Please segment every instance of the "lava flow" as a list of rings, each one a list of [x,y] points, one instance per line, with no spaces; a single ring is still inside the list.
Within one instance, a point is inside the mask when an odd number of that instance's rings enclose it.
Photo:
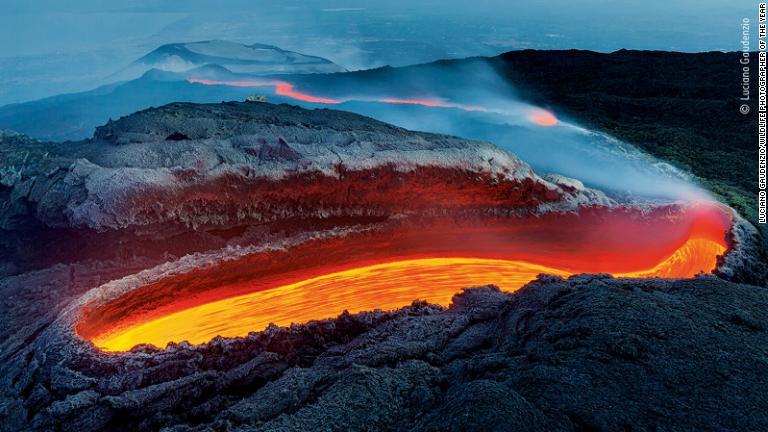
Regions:
[[[444,108],[451,108],[460,109],[466,111],[473,111],[488,112],[489,110],[483,107],[477,106],[469,106],[460,104],[445,102],[437,100],[404,99],[385,98],[376,100],[378,102],[392,104],[413,105],[417,105],[429,107]]]
[[[541,109],[537,109],[528,117],[532,122],[540,126],[548,127],[557,125],[559,122],[557,118],[554,114],[549,111]]]
[[[334,317],[343,311],[387,310],[406,306],[416,298],[447,306],[453,295],[463,287],[493,284],[512,292],[543,273],[565,276],[582,272],[611,274],[627,277],[689,277],[716,269],[718,257],[728,249],[725,237],[731,217],[720,205],[698,204],[682,209],[646,213],[633,210],[584,210],[579,214],[549,214],[534,218],[494,217],[465,222],[440,218],[418,223],[403,222],[379,231],[308,241],[286,250],[261,253],[171,277],[137,289],[105,305],[86,307],[76,332],[105,351],[125,351],[140,343],[163,347],[169,342],[204,343],[217,336],[236,337],[264,329],[270,323],[281,325]]]
[[[474,111],[504,113],[481,106],[467,105],[435,99],[397,98],[381,98],[375,99],[361,98],[335,99],[316,96],[296,91],[293,84],[282,81],[218,81],[194,78],[189,78],[187,82],[205,85],[217,85],[237,87],[274,87],[274,94],[306,102],[322,104],[338,104],[349,101],[355,100],[388,104],[413,105],[435,108],[451,108],[470,112]],[[540,126],[553,126],[558,124],[558,120],[551,112],[541,109],[537,109],[527,118],[532,122]]]
[[[282,81],[216,81],[190,78],[187,82],[208,85],[222,85],[238,87],[262,87],[269,86],[274,87],[275,94],[306,102],[324,104],[338,104],[343,101],[327,98],[313,96],[308,94],[296,91],[292,84]]]

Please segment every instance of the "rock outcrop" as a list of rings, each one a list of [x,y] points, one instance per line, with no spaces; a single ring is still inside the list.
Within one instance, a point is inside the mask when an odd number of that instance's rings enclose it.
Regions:
[[[295,219],[311,220],[387,218],[408,213],[489,209],[531,213],[574,210],[580,206],[613,206],[613,200],[572,180],[548,181],[534,174],[524,162],[491,144],[440,135],[412,132],[358,115],[332,110],[305,110],[297,107],[248,102],[203,105],[178,103],[143,111],[99,127],[92,140],[62,143],[45,143],[9,137],[0,142],[0,228],[9,234],[0,244],[2,255],[20,257],[27,264],[33,257],[23,249],[43,250],[51,238],[68,247],[56,252],[50,263],[85,254],[90,245],[102,244],[98,253],[119,243],[130,256],[138,253],[130,247],[140,241],[152,243],[173,238],[180,254],[221,246],[222,241],[208,233]],[[158,249],[153,244],[143,244],[142,250]]]

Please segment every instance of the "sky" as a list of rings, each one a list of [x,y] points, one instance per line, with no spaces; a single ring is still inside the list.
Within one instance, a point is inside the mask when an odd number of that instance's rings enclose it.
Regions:
[[[89,0],[3,0],[0,15],[0,105],[56,94],[92,88],[136,59],[165,43],[217,39],[248,43],[264,43],[327,58],[351,70],[390,65],[396,66],[478,55],[493,55],[515,49],[588,49],[605,52],[623,48],[686,51],[739,50],[740,24],[743,16],[753,16],[757,5],[750,1],[714,0],[569,0],[473,0],[378,0],[356,1],[284,0],[186,0],[182,1],[152,0],[109,1]]]

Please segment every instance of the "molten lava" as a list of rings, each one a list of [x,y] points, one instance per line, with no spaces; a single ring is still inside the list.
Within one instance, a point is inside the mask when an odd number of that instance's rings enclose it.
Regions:
[[[275,95],[287,97],[305,102],[321,104],[340,104],[347,101],[356,100],[391,104],[416,105],[434,108],[447,108],[458,109],[470,112],[474,111],[504,113],[504,112],[487,108],[482,106],[467,105],[435,99],[397,98],[387,98],[373,99],[363,98],[359,99],[349,98],[342,100],[316,96],[296,91],[293,84],[283,81],[221,81],[193,78],[188,78],[187,82],[205,85],[216,85],[236,87],[273,87]],[[537,125],[546,127],[558,125],[559,121],[552,112],[539,108],[535,108],[532,113],[528,115],[528,120]]]
[[[306,102],[324,104],[339,104],[341,101],[333,99],[313,96],[306,93],[302,93],[295,90],[293,85],[289,83],[281,81],[216,81],[191,78],[187,82],[208,85],[222,85],[238,87],[260,87],[273,86],[275,94]]]
[[[464,258],[433,258],[400,261],[368,266],[329,274],[273,288],[209,303],[191,308],[134,326],[116,334],[106,334],[93,339],[95,345],[109,351],[128,350],[139,342],[163,346],[169,341],[186,340],[195,344],[207,342],[217,335],[228,337],[247,335],[251,331],[263,329],[271,323],[281,325],[333,317],[346,310],[352,313],[376,309],[390,310],[408,305],[415,299],[423,299],[434,303],[447,305],[453,295],[463,287],[495,283],[504,289],[514,290],[543,273],[566,274],[549,268],[518,262],[499,260]]]
[[[338,104],[342,102],[340,101],[328,98],[316,97],[305,93],[301,93],[294,90],[294,86],[288,83],[282,82],[277,82],[275,85],[275,93],[278,95],[289,97],[294,99],[312,103],[333,104]]]
[[[445,102],[437,100],[404,99],[386,98],[377,100],[377,102],[392,104],[415,105],[440,108],[449,108],[460,109],[466,111],[480,111],[485,112],[489,110],[479,106],[468,106],[460,104]]]
[[[236,87],[274,87],[274,94],[306,102],[322,104],[339,104],[351,99],[341,100],[315,96],[305,93],[299,92],[294,89],[294,85],[283,81],[218,81],[194,78],[189,78],[187,82],[205,85],[218,85]],[[377,102],[391,104],[416,105],[437,108],[449,108],[460,109],[466,111],[490,111],[486,108],[478,106],[470,106],[436,100],[408,99],[388,98],[371,100]],[[369,99],[361,99],[359,100],[372,101]]]
[[[205,343],[217,336],[232,337],[244,336],[253,331],[263,329],[271,323],[281,326],[333,317],[346,310],[352,313],[375,309],[392,310],[408,305],[415,299],[422,299],[434,304],[448,305],[453,295],[463,287],[494,284],[507,291],[515,291],[542,273],[569,276],[568,272],[518,261],[471,258],[428,258],[377,264],[328,274],[273,288],[208,303],[134,325],[118,332],[99,335],[91,340],[95,345],[107,351],[125,351],[140,343],[163,346],[170,341],[187,341],[194,344]],[[713,241],[697,239],[688,242],[670,257],[649,270],[617,276],[640,277],[689,277],[715,267],[716,257],[725,251],[725,247]]]
[[[534,123],[540,126],[548,127],[557,125],[559,122],[557,118],[554,114],[549,111],[541,109],[537,109],[529,115],[529,119]]]
[[[378,101],[383,103],[398,104],[403,104],[418,105],[432,107],[440,107],[445,108],[454,107],[454,105],[439,101],[422,100],[414,99],[382,99]]]
[[[345,310],[353,312],[404,307],[417,298],[445,306],[462,287],[493,284],[512,292],[543,273],[565,276],[577,273],[608,273],[623,277],[691,277],[701,272],[710,272],[717,266],[717,258],[726,251],[725,234],[732,220],[721,206],[705,203],[678,209],[660,209],[649,213],[630,210],[585,210],[578,214],[547,214],[533,218],[488,218],[466,222],[440,218],[421,223],[401,222],[387,229],[328,239],[314,239],[285,250],[256,254],[168,278],[135,290],[107,304],[85,308],[76,331],[105,351],[123,351],[143,342],[162,347],[170,341],[206,342],[217,336],[236,337],[264,329],[270,323],[285,325],[333,317]]]

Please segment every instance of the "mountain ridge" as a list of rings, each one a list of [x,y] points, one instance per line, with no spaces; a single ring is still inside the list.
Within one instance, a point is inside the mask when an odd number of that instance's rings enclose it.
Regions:
[[[342,72],[346,70],[329,60],[318,56],[308,55],[288,50],[272,45],[256,43],[248,45],[224,40],[206,40],[202,41],[171,43],[159,47],[136,60],[124,69],[112,75],[110,79],[122,81],[135,78],[150,69],[155,69],[173,72],[184,72],[207,65],[216,65],[233,72],[254,75],[292,74],[299,73],[325,73]]]

